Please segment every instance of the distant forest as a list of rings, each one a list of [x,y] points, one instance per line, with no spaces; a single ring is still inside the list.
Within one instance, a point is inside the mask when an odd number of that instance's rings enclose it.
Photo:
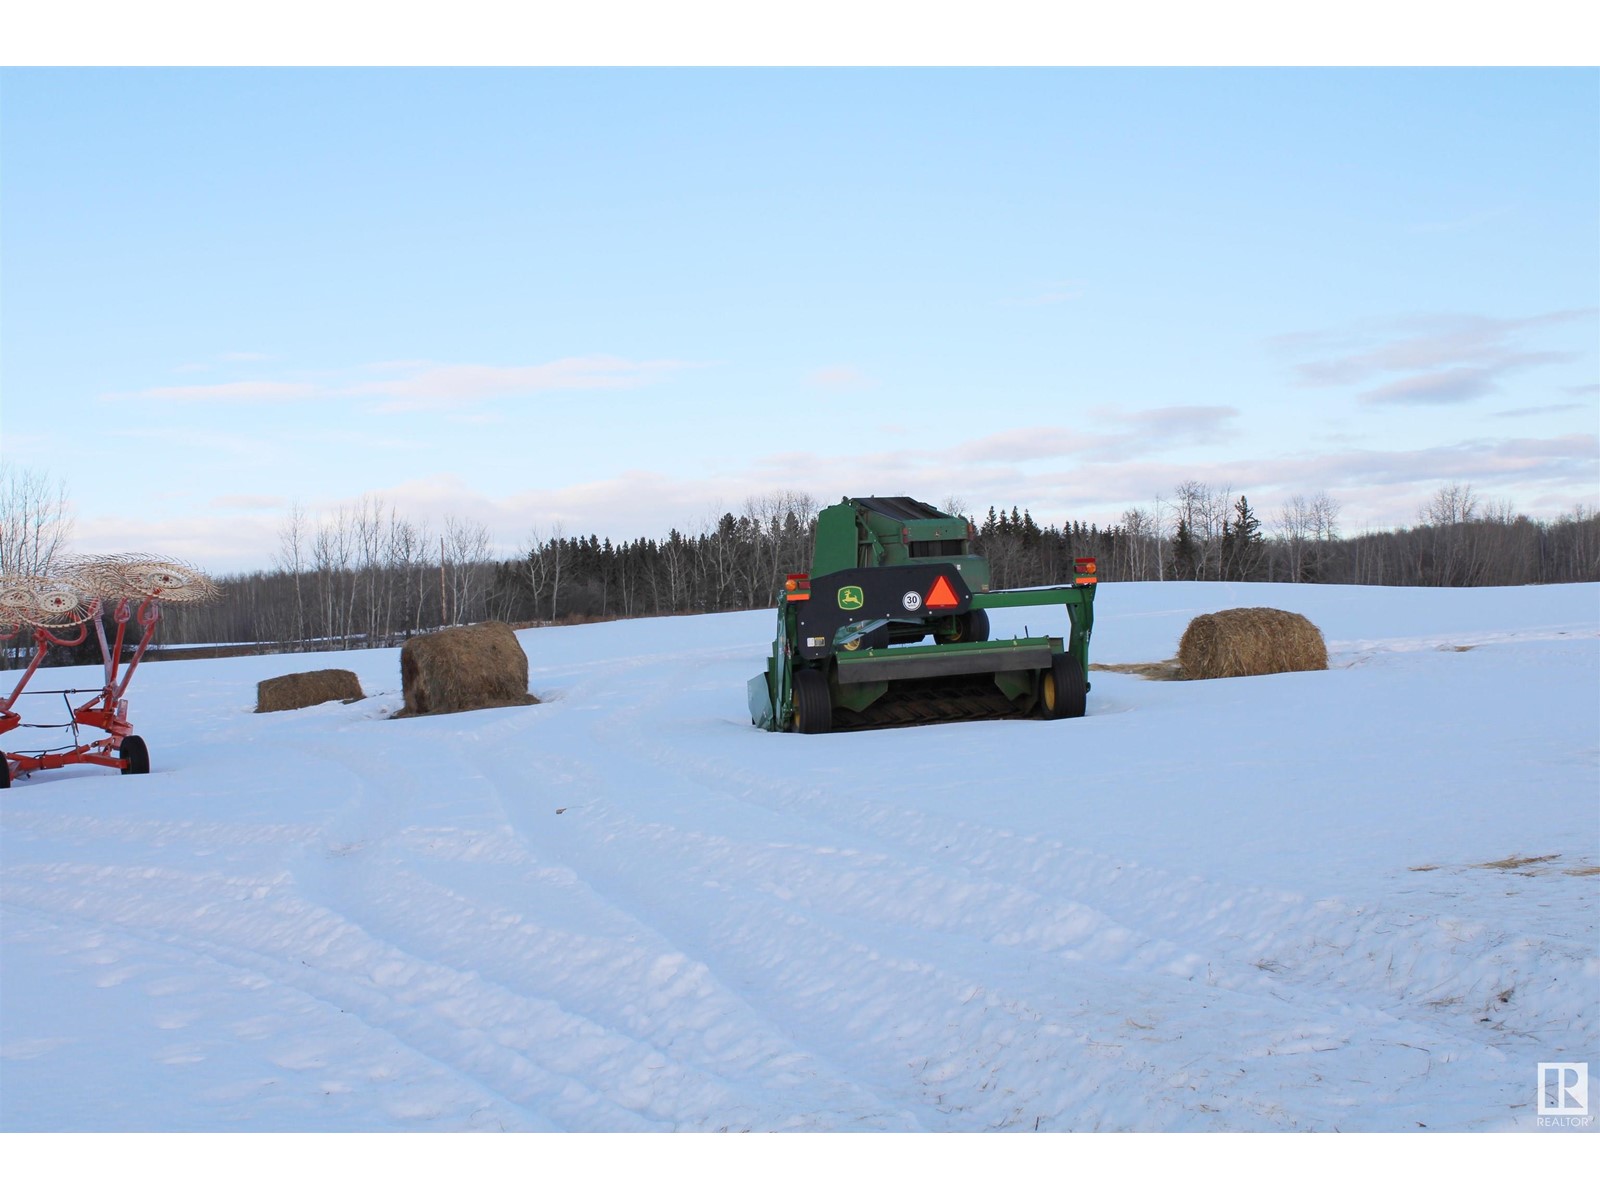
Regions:
[[[273,569],[222,577],[223,600],[204,607],[170,606],[161,627],[162,644],[263,643],[283,650],[396,644],[418,631],[493,618],[520,625],[749,609],[771,606],[786,574],[808,570],[818,501],[803,493],[783,492],[755,498],[699,528],[625,542],[555,529],[529,538],[515,558],[494,559],[486,527],[452,519],[436,533],[370,501],[314,518],[298,508],[284,521]],[[997,587],[1044,585],[1071,578],[1074,557],[1095,556],[1101,580],[1222,580],[1456,587],[1600,580],[1600,512],[1584,507],[1553,521],[1535,520],[1480,500],[1469,484],[1444,486],[1421,507],[1415,527],[1350,535],[1339,529],[1339,505],[1324,493],[1293,499],[1272,515],[1258,515],[1245,496],[1189,481],[1148,508],[1131,509],[1110,527],[1074,521],[1042,526],[1026,509],[994,507],[975,513],[957,498],[934,501],[947,511],[967,513]]]

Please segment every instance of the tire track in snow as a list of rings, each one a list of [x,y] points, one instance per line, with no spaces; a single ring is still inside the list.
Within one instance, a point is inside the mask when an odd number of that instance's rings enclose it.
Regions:
[[[143,870],[62,866],[39,878],[7,887],[5,909],[34,917],[70,946],[76,929],[79,944],[107,945],[110,938],[122,949],[99,952],[94,959],[111,967],[95,983],[108,989],[134,983],[160,960],[170,976],[172,955],[179,955],[186,980],[222,967],[232,992],[250,992],[250,1019],[225,1022],[227,1039],[248,1041],[271,1035],[269,1067],[292,1074],[317,1071],[316,1087],[334,1093],[366,1093],[362,1108],[330,1120],[323,1128],[386,1128],[394,1121],[422,1127],[443,1119],[444,1128],[472,1128],[469,1121],[453,1122],[446,1114],[495,1112],[500,1125],[549,1128],[543,1121],[527,1126],[525,1115],[504,1096],[429,1051],[427,1036],[417,1036],[400,1007],[345,972],[322,967],[317,949],[288,950],[272,938],[246,931],[262,925],[259,903],[271,883],[169,872],[159,879]],[[254,1120],[263,1081],[235,1079],[216,1091],[220,1121],[233,1103],[251,1105],[241,1119]],[[286,919],[282,902],[266,906],[280,936],[326,932],[327,917],[308,910],[300,920]],[[256,916],[228,918],[218,898],[231,888],[247,887]],[[212,1047],[190,1038],[179,1057],[166,1051],[159,1061],[176,1067],[203,1062]],[[158,1019],[159,1028],[183,1029],[194,1017],[180,1009]],[[375,1106],[387,1115],[376,1123],[367,1115]],[[89,904],[75,899],[92,891],[96,899]],[[160,1121],[134,1128],[164,1128]]]
[[[656,733],[665,723],[655,717],[674,697],[642,691],[632,709],[614,713],[594,729],[596,740],[643,755],[667,773],[766,809],[835,825],[859,845],[863,833],[880,847],[904,846],[988,878],[1028,881],[1044,878],[1077,880],[1075,889],[1055,888],[1055,899],[1077,899],[1133,928],[1145,928],[1149,945],[1188,944],[1191,957],[1206,964],[1205,986],[1278,996],[1296,1005],[1338,1013],[1355,1006],[1407,1023],[1448,1060],[1486,1050],[1518,1100],[1526,1084],[1505,1056],[1567,1031],[1573,1046],[1592,1045],[1595,1013],[1572,992],[1593,961],[1583,948],[1448,917],[1420,918],[1411,913],[1238,886],[1140,867],[1061,842],[874,803],[858,788],[796,783],[778,771],[757,776],[749,767],[683,751],[682,744]],[[1346,952],[1360,946],[1361,958]]]
[[[637,1130],[689,1127],[686,1112],[739,1113],[743,1098],[729,1093],[714,1076],[571,1012],[536,992],[514,991],[377,939],[349,919],[264,881],[137,869],[66,866],[17,878],[6,888],[5,906],[59,921],[93,924],[133,939],[198,949],[213,960],[253,971],[279,989],[287,989],[347,1015],[448,1072],[460,1085],[492,1106],[511,1127]],[[291,1038],[279,1053],[292,1057],[297,1043]],[[127,981],[121,973],[104,986]],[[527,1114],[550,1114],[550,1123]]]
[[[836,827],[855,840],[867,835],[881,846],[910,848],[933,862],[1025,890],[1017,898],[1022,909],[1053,892],[1056,905],[1087,905],[1154,956],[1207,973],[1208,984],[1244,991],[1304,990],[1303,1000],[1325,993],[1430,1024],[1448,1023],[1449,1035],[1508,1048],[1570,1030],[1570,1045],[1578,1050],[1600,1042],[1600,1012],[1574,999],[1572,985],[1550,987],[1560,981],[1581,980],[1595,960],[1589,948],[1508,932],[1485,923],[1444,916],[1431,918],[1187,876],[1122,861],[1065,842],[875,802],[859,786],[835,790],[754,773],[745,767],[687,754],[670,739],[647,737],[656,726],[646,712],[667,702],[660,695],[642,698],[640,712],[614,716],[595,730],[601,739],[648,756],[661,770],[774,812],[798,813]],[[1346,954],[1354,946],[1367,951],[1360,959]],[[645,730],[644,746],[632,735]]]
[[[637,731],[656,726],[650,714],[669,698],[631,688],[623,706],[589,705],[605,715],[585,722],[605,750],[593,759],[606,765],[583,812],[584,838],[567,841],[585,880],[605,880],[605,893],[644,913],[674,942],[730,978],[777,979],[762,1003],[776,1012],[775,1020],[804,1027],[807,1043],[822,1054],[845,1044],[857,1061],[868,1049],[857,1039],[876,1027],[885,992],[910,1012],[925,1004],[929,987],[948,988],[947,1025],[962,1029],[961,1010],[985,990],[972,979],[931,965],[943,957],[922,955],[930,936],[960,938],[991,951],[1004,944],[1045,958],[1058,976],[1057,959],[1075,955],[1075,975],[1097,973],[1117,981],[1096,991],[1111,997],[1098,1008],[1119,1013],[1130,973],[1148,991],[1171,991],[1169,1018],[1192,1005],[1192,985],[1151,977],[1154,962],[1173,953],[1173,943],[1133,937],[1096,909],[1075,901],[1062,904],[1039,893],[915,853],[910,864],[892,855],[831,855],[827,844],[749,844],[674,827],[668,817],[644,818],[637,780],[655,775],[654,800],[671,787],[659,744],[637,745]],[[1326,1053],[1372,1037],[1353,1025],[1346,997],[1321,1002],[1337,1019],[1306,1025],[1304,996],[1273,996],[1268,983],[1249,1002],[1261,1030],[1262,1057],[1285,1057],[1282,1048],[1305,1044]],[[687,793],[683,805],[707,804],[714,796],[745,804],[750,796],[729,773],[694,758],[665,765]],[[984,1011],[1014,1013],[988,1036],[995,1047],[1007,1045],[1028,1024],[1042,1029],[1049,1006],[1003,997],[983,1004]],[[623,862],[649,861],[652,844],[659,859],[676,864],[670,878],[652,882],[619,878],[608,870],[609,846]],[[838,980],[842,962],[873,964],[851,976],[847,1003],[806,997],[806,974]],[[893,1089],[907,1072],[890,1051],[871,1072],[878,1088]],[[1396,1039],[1419,1035],[1415,1025],[1390,1018],[1378,1027]],[[1015,916],[1042,908],[1050,915],[1019,936]],[[1024,1123],[1026,1104],[1014,1112],[987,1114],[995,1127]],[[928,1069],[934,1083],[950,1081],[948,1060]],[[500,787],[504,793],[525,785],[526,776],[511,772]],[[968,1078],[958,1090],[982,1095],[986,1080]],[[1086,1045],[1114,1045],[1127,1056],[1126,1038],[1106,1044],[1085,1033]],[[697,903],[707,882],[723,893]],[[763,938],[762,928],[783,929],[780,939]],[[981,1053],[971,1069],[995,1068]],[[762,957],[781,946],[785,963]],[[963,1113],[953,1127],[968,1127],[973,1113]],[[1146,956],[1142,961],[1124,948],[1130,941]],[[869,1015],[864,1025],[852,1021],[851,1011]],[[849,915],[854,909],[872,913],[871,921]],[[930,1112],[923,1124],[939,1128],[939,1118]],[[811,799],[812,791],[789,789],[799,799]],[[961,913],[955,921],[927,915]],[[1216,1004],[1216,978],[1206,981]],[[708,925],[706,909],[722,915]]]
[[[605,968],[586,981],[590,1000],[605,996],[613,1009],[638,996],[655,996],[677,1011],[699,1001],[686,1019],[679,1013],[651,1040],[566,1010],[536,978],[520,977],[512,990],[486,977],[478,902],[457,896],[407,865],[430,857],[525,866],[519,843],[410,823],[430,806],[402,766],[355,748],[312,751],[304,768],[343,779],[349,799],[342,811],[300,843],[313,843],[287,869],[256,876],[68,863],[8,871],[5,900],[14,909],[74,922],[92,920],[125,933],[146,929],[157,944],[199,946],[216,961],[247,965],[284,987],[348,1014],[452,1071],[513,1123],[520,1109],[557,1114],[572,1129],[695,1128],[757,1123],[747,1096],[806,1086],[814,1071],[792,1047],[769,1038],[741,1057],[757,1064],[731,1083],[720,1078],[713,1054],[682,1052],[705,1003],[695,965],[665,946],[634,946],[648,930],[621,912],[608,915],[620,932],[517,945],[508,958],[520,965],[544,952],[600,963]],[[126,843],[137,827],[119,819],[109,824]],[[737,1008],[736,997],[711,997],[720,1009]],[[367,929],[364,921],[401,934],[397,940]],[[73,825],[78,839],[97,830],[91,822]],[[587,910],[577,925],[587,931],[597,918]],[[332,902],[318,905],[308,886]],[[556,880],[571,891],[570,871]],[[706,1037],[722,1036],[708,1019]],[[818,1099],[819,1112],[840,1102]]]
[[[482,836],[492,819],[475,825],[466,843],[457,831],[398,825],[392,841],[363,844],[357,887],[347,870],[312,887],[330,905],[421,960],[458,970],[515,994],[556,998],[565,1011],[577,1013],[609,1038],[605,1060],[619,1057],[618,1039],[637,1045],[637,1053],[661,1057],[648,1101],[652,1119],[687,1127],[749,1126],[754,1117],[745,1096],[763,1097],[781,1091],[808,1093],[811,1111],[849,1113],[848,1120],[876,1128],[905,1127],[904,1119],[884,1114],[844,1076],[831,1074],[761,1022],[737,993],[715,983],[701,962],[690,960],[631,911],[608,902],[567,868],[543,866],[537,853],[512,839]],[[491,804],[496,793],[477,769],[463,775],[463,784]],[[674,1070],[716,1096],[688,1097]],[[438,871],[437,861],[471,861],[472,871]],[[582,780],[586,767],[573,761],[568,778]],[[485,879],[483,865],[493,864],[496,878]]]
[[[729,980],[741,980],[750,1001],[820,1055],[842,1057],[879,1092],[919,1107],[922,1128],[1059,1127],[1092,1128],[1230,1127],[1226,1118],[1186,1106],[1181,1091],[1154,1103],[1147,1096],[1173,1075],[1166,1053],[1144,1054],[1198,1032],[1194,1010],[1232,1005],[1230,1025],[1261,1049],[1239,1103],[1248,1112],[1261,1076],[1293,1073],[1289,1057],[1298,1053],[1345,1051],[1377,1079],[1393,1069],[1376,1064],[1380,1049],[1418,1034],[1398,1021],[1380,1022],[1377,1033],[1340,1031],[1352,1018],[1320,1024],[1290,1003],[1267,998],[1243,1002],[1213,995],[1196,1001],[1194,983],[984,942],[980,939],[917,929],[886,919],[869,901],[856,919],[802,900],[830,892],[828,877],[807,880],[801,893],[777,894],[742,876],[758,851],[741,843],[695,837],[656,823],[641,825],[625,815],[602,814],[593,833],[576,840],[576,869],[624,906],[645,912],[666,937]],[[1226,1090],[1234,1069],[1224,1056],[1203,1048],[1182,1058],[1190,1092],[1205,1078]],[[651,841],[677,865],[670,876],[640,880],[616,875],[609,860],[638,861]],[[881,875],[886,865],[876,859],[832,868]],[[777,847],[774,852],[828,856],[825,848]],[[958,1110],[945,1097],[978,1096],[981,1103]],[[981,977],[957,965],[983,953]],[[1139,1072],[1138,1093],[1127,1093],[1126,1071]],[[1417,1056],[1417,1076],[1427,1071],[1426,1056]],[[1142,1019],[1125,1017],[1137,1005]],[[1330,1128],[1343,1114],[1324,1118]]]

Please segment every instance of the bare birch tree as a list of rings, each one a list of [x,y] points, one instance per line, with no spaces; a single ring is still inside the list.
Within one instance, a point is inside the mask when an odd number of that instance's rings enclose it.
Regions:
[[[307,567],[306,556],[307,519],[304,509],[297,503],[292,506],[279,531],[279,549],[274,555],[274,562],[280,571],[292,578],[293,602],[287,625],[287,640],[294,649],[303,650],[306,636],[306,619],[304,589],[304,578]]]
[[[0,462],[0,575],[46,575],[54,558],[63,551],[71,535],[73,519],[65,483],[52,480],[48,473]]]
[[[489,570],[490,534],[487,526],[479,522],[447,516],[444,541],[452,623],[468,624],[481,619],[484,611]]]

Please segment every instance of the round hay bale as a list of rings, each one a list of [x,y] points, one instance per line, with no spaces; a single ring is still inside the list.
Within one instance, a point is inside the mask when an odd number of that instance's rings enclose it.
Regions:
[[[528,691],[528,659],[509,624],[493,621],[470,626],[451,628],[407,639],[401,650],[401,669],[404,706],[395,716],[402,717],[467,711],[491,707],[527,705],[539,702]]]
[[[327,669],[284,675],[259,682],[256,712],[261,713],[304,708],[336,700],[346,702],[364,699],[357,676],[349,670]]]
[[[1199,616],[1191,621],[1180,641],[1178,658],[1184,679],[1208,679],[1327,669],[1327,649],[1320,630],[1303,615],[1271,608],[1237,608]]]

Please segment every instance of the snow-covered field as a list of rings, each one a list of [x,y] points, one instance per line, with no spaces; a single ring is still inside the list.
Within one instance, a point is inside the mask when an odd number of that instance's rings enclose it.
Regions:
[[[1584,1062],[1600,1074],[1600,960],[1595,921],[1600,843],[1600,585],[1458,591],[1113,582],[1099,588],[1092,660],[1110,665],[1168,659],[1193,614],[1262,603],[1306,613],[1329,639],[1330,672],[1182,684],[1096,670],[1085,720],[991,722],[810,737],[761,733],[747,722],[744,681],[759,670],[772,634],[770,611],[524,631],[537,706],[401,721],[397,650],[146,664],[129,695],[155,767],[141,778],[85,767],[37,774],[0,794],[0,1131],[820,1130],[1011,1131],[1535,1130],[1540,1062]],[[274,715],[252,712],[258,679],[333,665],[357,671],[369,699]],[[1059,609],[997,611],[995,632],[1061,630]],[[93,686],[98,668],[43,672],[35,687]]]

